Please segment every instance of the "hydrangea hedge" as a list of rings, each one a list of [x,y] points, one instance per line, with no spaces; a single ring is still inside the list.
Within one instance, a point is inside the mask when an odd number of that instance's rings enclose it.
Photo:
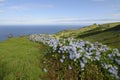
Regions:
[[[55,78],[59,80],[65,80],[65,77],[68,76],[66,80],[69,78],[72,80],[78,80],[82,79],[87,80],[106,80],[120,80],[120,53],[118,49],[113,49],[107,46],[97,42],[93,43],[91,43],[88,41],[79,40],[71,38],[65,39],[58,39],[50,35],[42,34],[33,34],[29,36],[29,39],[35,42],[41,42],[46,45],[50,46],[50,48],[48,52],[45,57],[44,64],[45,64],[44,71],[47,72],[47,71],[49,72],[55,69],[55,72],[51,73],[52,75],[56,74],[56,76]],[[93,78],[95,79],[90,79]],[[69,76],[70,75],[72,76]]]

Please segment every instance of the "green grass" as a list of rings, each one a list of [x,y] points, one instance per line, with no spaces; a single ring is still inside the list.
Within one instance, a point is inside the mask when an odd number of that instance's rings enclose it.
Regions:
[[[86,26],[78,29],[74,29],[73,31],[73,29],[69,30],[65,30],[61,31],[54,35],[56,35],[56,37],[63,38],[72,37],[70,36],[75,37],[76,37],[76,36],[85,32],[86,31],[94,29],[98,27],[97,25],[89,25],[91,26]]]
[[[2,42],[0,42],[0,80],[44,80],[48,79],[44,77],[46,77],[46,72],[45,74],[42,70],[42,64],[41,62],[43,58],[44,54],[46,51],[46,47],[44,45],[36,43],[34,43],[30,41],[25,37],[21,37],[17,38],[13,38],[6,40]]]
[[[104,30],[100,30],[98,28],[97,31],[93,30],[93,31],[83,35],[79,35],[78,38],[81,38],[85,40],[89,40],[89,41],[93,42],[97,41],[107,45],[114,48],[118,48],[120,51],[120,23],[119,25],[110,27]]]
[[[79,39],[87,40],[92,42],[96,42],[97,41],[107,45],[113,48],[118,48],[120,51],[120,22],[115,22],[117,23],[111,23],[101,24],[97,25],[95,24],[88,26],[86,26],[82,28],[74,30],[65,30],[60,32],[55,35],[56,37],[63,38],[73,37]]]
[[[119,34],[115,32],[103,32],[103,33],[92,35],[87,37],[81,38],[84,40],[88,40],[92,42],[93,42],[97,41],[107,45],[113,48],[118,48],[120,51],[120,34]]]

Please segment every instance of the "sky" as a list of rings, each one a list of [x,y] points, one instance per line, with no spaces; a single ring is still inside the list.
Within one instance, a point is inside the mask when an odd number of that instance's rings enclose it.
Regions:
[[[120,0],[0,0],[0,25],[51,25],[66,24],[77,25],[86,24],[101,23],[118,22],[120,22]]]

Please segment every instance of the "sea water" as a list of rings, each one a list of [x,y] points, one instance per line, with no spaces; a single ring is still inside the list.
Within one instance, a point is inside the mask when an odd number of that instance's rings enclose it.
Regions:
[[[83,26],[81,25],[1,25],[0,28],[0,41],[2,41],[8,38],[9,35],[18,36],[23,35],[34,34],[38,33],[36,34],[53,34],[63,30],[71,29],[75,29],[80,28]]]

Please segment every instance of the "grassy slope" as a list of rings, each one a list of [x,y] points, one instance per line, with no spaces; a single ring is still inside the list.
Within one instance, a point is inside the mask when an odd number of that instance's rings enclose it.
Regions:
[[[98,41],[104,44],[106,44],[114,48],[119,48],[120,50],[120,22],[115,22],[117,23],[113,23],[103,24],[99,26],[100,25],[94,25],[96,24],[88,26],[75,30],[70,30],[62,31],[56,34],[57,37],[62,38],[73,37],[82,39],[94,42],[94,41]]]
[[[93,29],[94,29],[98,26],[95,25],[91,25],[93,26],[86,26],[82,28],[78,29],[71,30],[73,29],[69,30],[65,30],[61,31],[56,34],[58,38],[59,37],[64,37],[64,38],[72,36],[76,37],[77,35],[81,34],[86,31]]]
[[[120,49],[120,33],[116,32],[113,32],[108,31],[101,33],[92,35],[87,37],[82,38],[82,39],[91,41],[92,42],[97,41],[110,46],[114,48],[116,48]]]
[[[42,72],[41,68],[42,66],[40,62],[43,57],[44,54],[43,53],[47,50],[42,46],[44,45],[36,43],[30,42],[27,38],[23,37],[19,37],[21,38],[12,38],[5,41],[1,43],[0,44],[0,80],[47,80],[43,77],[45,77],[45,73]]]

